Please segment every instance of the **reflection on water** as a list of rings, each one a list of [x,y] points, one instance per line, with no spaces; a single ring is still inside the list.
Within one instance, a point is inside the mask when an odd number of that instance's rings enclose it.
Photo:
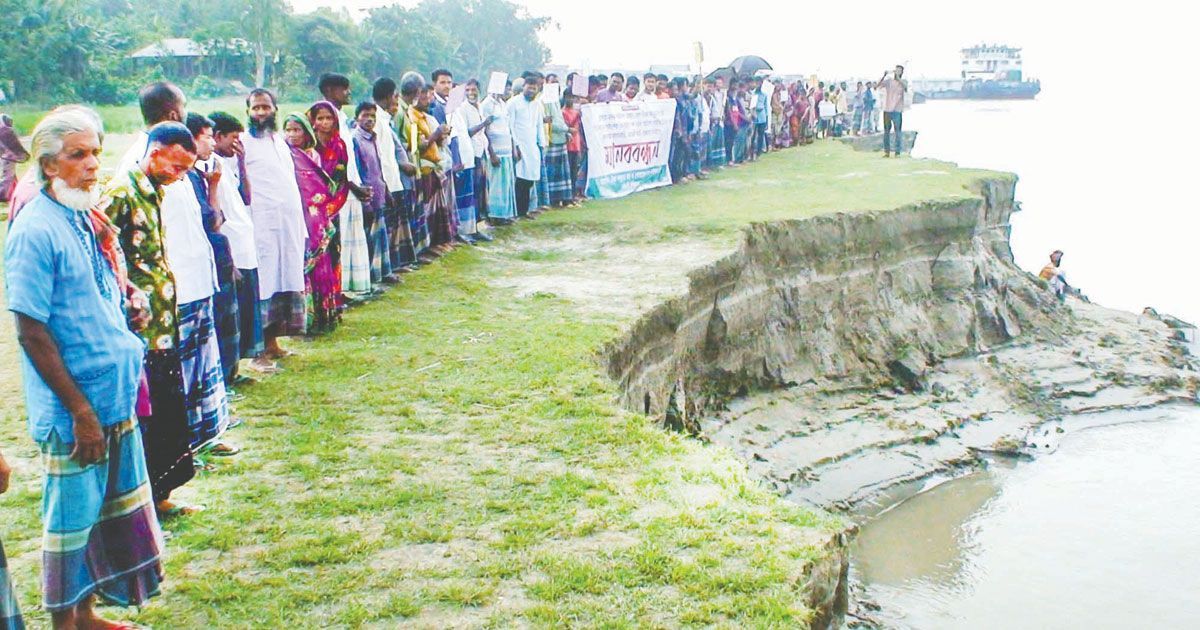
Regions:
[[[1200,457],[1200,409],[1173,408],[1167,420],[1092,429],[1067,437],[1057,452],[1007,470],[999,468],[946,483],[905,502],[865,525],[854,552],[856,577],[863,582],[867,597],[884,607],[880,617],[891,628],[1200,628]]]

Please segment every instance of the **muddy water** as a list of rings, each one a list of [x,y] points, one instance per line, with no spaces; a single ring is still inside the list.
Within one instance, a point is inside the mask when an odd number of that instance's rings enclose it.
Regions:
[[[860,599],[881,606],[873,615],[883,628],[1200,628],[1200,408],[1175,407],[1147,412],[1129,412],[1128,419],[1143,421],[1088,429],[1065,436],[1055,452],[1015,465],[996,464],[986,471],[940,484],[865,522],[854,549],[853,575],[863,586]]]

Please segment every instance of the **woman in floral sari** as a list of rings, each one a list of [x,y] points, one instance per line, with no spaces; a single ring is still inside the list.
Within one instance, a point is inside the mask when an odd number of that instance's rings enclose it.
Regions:
[[[305,279],[309,334],[319,334],[333,330],[340,319],[341,285],[331,250],[336,234],[337,218],[349,191],[323,168],[323,157],[317,147],[317,136],[305,115],[293,112],[284,119],[284,134],[292,153],[296,177],[301,196],[308,233],[305,255]],[[342,143],[342,175],[344,183],[345,151]]]

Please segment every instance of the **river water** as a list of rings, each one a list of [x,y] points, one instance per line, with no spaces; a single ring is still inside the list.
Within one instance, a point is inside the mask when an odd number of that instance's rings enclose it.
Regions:
[[[1168,407],[1128,414],[1129,421],[1068,434],[1056,451],[1025,463],[995,463],[988,470],[937,485],[866,521],[854,547],[852,576],[862,586],[861,599],[881,606],[872,616],[889,628],[1198,628],[1200,622],[1200,407]],[[1050,131],[1069,112],[1052,98],[1021,102],[943,102],[918,105],[906,117],[906,126],[920,131],[915,154],[1019,173],[1018,197],[1025,211],[1014,218],[1013,249],[1019,265],[1037,271],[1050,249],[1064,248],[1067,277],[1102,304],[1133,310],[1150,304],[1194,321],[1200,318],[1195,291],[1179,291],[1181,283],[1191,287],[1194,268],[1159,267],[1157,274],[1137,273],[1137,261],[1162,259],[1163,246],[1194,241],[1191,224],[1178,221],[1178,206],[1164,205],[1163,190],[1174,190],[1182,200],[1187,179],[1152,178],[1142,162],[1115,170],[1102,141],[1071,133],[1056,135]],[[1140,240],[1152,231],[1159,233],[1149,242]]]

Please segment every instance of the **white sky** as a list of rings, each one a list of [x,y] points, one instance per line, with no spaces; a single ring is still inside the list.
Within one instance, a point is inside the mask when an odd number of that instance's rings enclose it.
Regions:
[[[1158,0],[1121,3],[1032,0],[919,0],[803,2],[792,0],[756,0],[749,2],[626,0],[516,0],[533,14],[551,17],[555,25],[542,37],[551,48],[553,62],[583,69],[589,66],[642,68],[650,64],[689,63],[693,41],[702,41],[706,51],[705,68],[714,68],[741,54],[761,54],[780,71],[873,77],[896,63],[907,63],[910,77],[956,75],[960,48],[982,42],[1000,42],[1024,47],[1028,75],[1060,81],[1075,72],[1094,80],[1106,75],[1115,79],[1136,78],[1138,73],[1178,55],[1191,64],[1197,56],[1183,53],[1182,44],[1191,40],[1193,17],[1183,3]],[[395,0],[290,0],[299,12],[322,6],[345,7],[354,15],[369,7],[396,4]]]

